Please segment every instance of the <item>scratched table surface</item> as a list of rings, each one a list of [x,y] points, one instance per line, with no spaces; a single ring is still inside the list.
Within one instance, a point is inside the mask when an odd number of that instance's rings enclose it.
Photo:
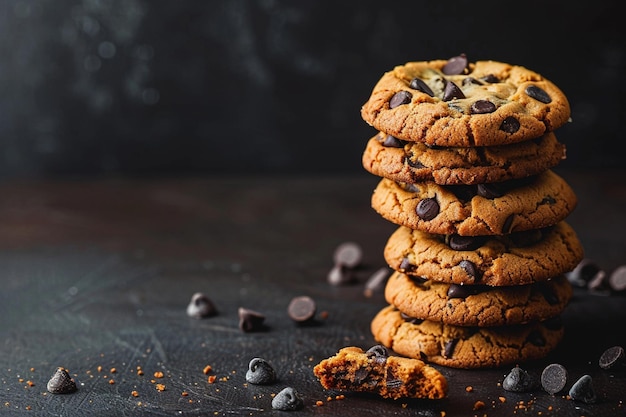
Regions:
[[[521,366],[537,376],[548,363],[561,363],[569,370],[565,391],[552,396],[540,389],[530,393],[510,393],[499,385],[511,367],[486,370],[458,370],[436,366],[449,380],[449,396],[442,400],[386,400],[373,395],[324,391],[312,372],[314,365],[346,345],[367,348],[375,344],[369,329],[370,319],[385,305],[382,290],[366,297],[363,286],[369,276],[384,265],[382,249],[395,227],[376,214],[368,202],[378,178],[367,175],[353,177],[301,178],[212,178],[3,182],[0,186],[0,365],[0,415],[73,416],[246,416],[283,415],[287,412],[271,410],[271,397],[286,386],[294,387],[304,399],[304,406],[292,415],[393,416],[509,416],[513,414],[540,416],[626,416],[626,371],[600,369],[597,362],[603,350],[615,345],[626,346],[626,294],[599,294],[578,288],[563,315],[566,331],[564,340],[550,356]],[[586,254],[608,273],[626,262],[626,172],[561,172],[577,193],[580,203],[567,220],[580,235]],[[335,247],[349,240],[362,245],[364,258],[351,285],[332,286],[326,281]],[[297,295],[309,295],[317,302],[317,319],[309,326],[299,326],[286,315],[289,301]],[[246,385],[245,375],[250,359],[260,356],[272,364],[279,378],[272,385]],[[592,376],[599,402],[589,405],[570,400],[565,395],[575,380],[587,373]],[[47,394],[46,383],[57,367],[66,367],[78,384],[78,392],[66,395]],[[205,292],[218,308],[217,316],[200,320],[186,316],[186,307],[194,292]],[[265,315],[265,330],[246,334],[238,328],[238,307],[250,308]],[[473,410],[477,400],[485,403],[483,409]]]

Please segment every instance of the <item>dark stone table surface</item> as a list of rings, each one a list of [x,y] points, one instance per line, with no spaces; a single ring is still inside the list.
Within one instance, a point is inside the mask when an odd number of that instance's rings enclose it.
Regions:
[[[273,177],[10,181],[0,183],[0,362],[0,415],[65,416],[243,416],[286,415],[271,408],[272,395],[289,385],[304,397],[304,407],[292,415],[393,416],[622,416],[626,415],[626,371],[599,369],[598,360],[604,349],[616,345],[626,346],[626,294],[600,294],[578,288],[563,315],[566,331],[564,340],[550,356],[522,367],[537,374],[549,363],[562,363],[569,371],[565,392],[552,396],[541,390],[520,394],[506,392],[499,385],[510,369],[460,370],[438,367],[449,381],[449,396],[442,400],[385,400],[376,396],[347,393],[342,400],[322,388],[311,371],[314,365],[346,345],[368,348],[375,343],[369,329],[370,320],[385,303],[381,290],[368,297],[364,293],[364,283],[375,270],[385,266],[381,251],[395,226],[379,217],[368,203],[377,178],[367,175],[352,177],[300,178]],[[609,273],[626,261],[626,172],[577,172],[560,172],[576,191],[580,203],[567,220],[578,233],[588,257]],[[352,285],[332,286],[326,281],[335,247],[346,241],[358,242],[365,256]],[[318,314],[314,324],[300,327],[288,317],[286,309],[291,297],[308,294],[317,302]],[[263,357],[275,367],[279,381],[266,387],[245,384],[247,365],[253,357]],[[564,395],[574,381],[586,373],[592,376],[598,397],[597,404],[588,405],[567,399]],[[77,393],[55,396],[46,392],[47,381],[59,365],[68,369],[79,385]],[[186,316],[186,306],[194,292],[205,292],[218,308],[217,316],[200,320]],[[266,330],[246,334],[238,328],[238,307],[246,307],[265,314]],[[484,409],[472,410],[477,400],[485,403]],[[206,365],[212,366],[208,375],[203,372]]]

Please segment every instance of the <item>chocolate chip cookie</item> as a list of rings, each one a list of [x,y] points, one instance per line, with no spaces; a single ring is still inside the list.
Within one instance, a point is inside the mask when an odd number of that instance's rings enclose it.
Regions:
[[[408,142],[380,132],[375,136],[370,138],[362,155],[362,165],[369,172],[375,175],[397,181],[411,183],[423,181],[431,181],[445,185],[493,183],[535,175],[555,166],[566,158],[566,146],[558,141],[553,131],[538,138],[508,145],[483,147],[433,147],[417,142]]]
[[[564,328],[559,316],[542,322],[534,322],[526,324],[494,327],[468,327],[447,325],[440,322],[415,319],[404,315],[392,305],[383,307],[371,322],[371,330],[374,338],[388,348],[401,355],[452,368],[490,368],[521,363],[527,361],[542,358],[555,349],[564,336]]]
[[[525,285],[495,287],[483,285],[464,285],[444,283],[411,276],[395,271],[390,277],[385,288],[385,300],[406,315],[415,318],[429,320],[457,326],[476,326],[485,327],[511,325],[540,321],[560,315],[572,297],[572,286],[564,275],[544,281]]]
[[[379,183],[372,194],[371,205],[382,217],[396,224],[435,234],[457,234],[465,236],[488,235],[495,235],[541,228],[555,224],[563,220],[573,211],[577,204],[577,198],[573,190],[565,180],[551,170],[547,170],[535,176],[498,183],[492,183],[473,185],[455,185],[447,186],[428,181],[413,183],[400,183],[384,178]]]
[[[555,84],[538,73],[524,67],[496,61],[485,61],[469,62],[465,54],[448,60],[409,62],[385,73],[376,84],[367,102],[362,106],[361,113],[362,119],[375,128],[399,139],[447,147],[466,147],[504,145],[537,138],[564,125],[570,118],[571,109],[566,96]]]
[[[384,258],[392,269],[414,276],[419,276],[441,282],[460,284],[481,284],[495,286],[522,285],[546,280],[573,270],[583,258],[584,253],[582,245],[572,227],[563,220],[554,226],[504,235],[482,236],[441,235],[428,233],[401,226],[392,233],[384,249]]]

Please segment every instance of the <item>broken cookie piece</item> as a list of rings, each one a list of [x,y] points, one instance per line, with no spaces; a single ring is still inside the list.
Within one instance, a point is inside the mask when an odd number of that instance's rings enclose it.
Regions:
[[[396,356],[390,356],[386,348],[381,345],[377,345],[364,352],[360,347],[343,347],[336,355],[323,360],[314,367],[314,373],[324,388],[348,391],[368,392],[377,394],[384,398],[417,398],[440,399],[446,397],[448,388],[446,378],[436,369],[420,360]]]

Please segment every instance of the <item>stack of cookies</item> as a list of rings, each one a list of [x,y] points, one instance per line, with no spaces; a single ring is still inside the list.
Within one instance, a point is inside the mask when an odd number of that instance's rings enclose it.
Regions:
[[[382,75],[361,111],[364,120],[379,131],[368,142],[362,158],[364,169],[381,178],[372,195],[372,207],[384,218],[398,226],[385,245],[384,258],[394,271],[385,287],[386,306],[372,319],[371,329],[376,340],[400,355],[454,368],[484,368],[515,364],[547,356],[563,338],[564,328],[559,317],[572,297],[572,287],[565,275],[583,259],[583,248],[573,228],[564,221],[577,204],[576,195],[564,179],[551,170],[565,158],[565,145],[557,140],[555,131],[570,120],[570,106],[564,93],[550,81],[525,67],[492,61],[469,62],[465,54],[450,59],[408,63]]]

